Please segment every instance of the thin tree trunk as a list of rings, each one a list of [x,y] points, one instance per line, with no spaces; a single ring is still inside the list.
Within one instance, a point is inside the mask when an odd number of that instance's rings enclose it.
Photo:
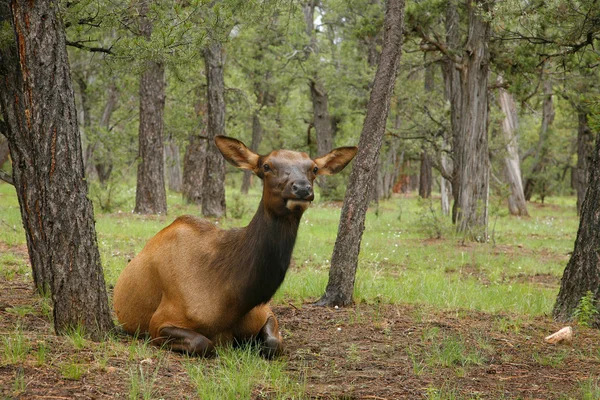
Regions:
[[[56,333],[62,333],[80,324],[91,338],[101,339],[113,328],[97,243],[92,204],[87,197],[87,186],[85,178],[81,144],[63,25],[56,13],[60,5],[55,1],[15,1],[1,0],[0,5],[0,22],[4,28],[12,23],[15,45],[5,44],[0,50],[0,98],[13,164],[13,177],[21,212],[35,284],[39,291],[51,290],[54,306],[53,321]]]
[[[581,209],[580,223],[572,255],[565,269],[561,283],[561,287],[553,311],[554,318],[560,321],[567,321],[571,320],[578,305],[587,292],[591,291],[596,309],[600,310],[600,268],[598,248],[600,241],[600,134],[597,139],[589,172],[588,188]],[[595,327],[600,327],[599,315],[595,314],[592,322]]]
[[[490,32],[490,22],[480,14],[493,5],[489,3],[477,2],[476,4],[468,4],[469,20],[469,35],[463,52],[460,77],[461,95],[461,103],[457,104],[460,112],[459,123],[454,149],[455,161],[454,168],[457,178],[456,182],[455,211],[457,230],[471,240],[487,241],[489,178],[489,160],[487,135],[488,121],[488,97],[487,90],[489,63],[489,53],[488,44]]]
[[[259,109],[253,113],[252,128],[252,138],[250,148],[252,151],[257,152],[259,147],[262,140],[263,132],[263,128],[260,120]],[[254,174],[250,171],[244,170],[241,191],[244,194],[248,194],[249,189],[252,181],[252,178]]]
[[[535,158],[528,176],[525,180],[524,194],[527,201],[530,201],[534,191],[539,174],[543,172],[545,162],[546,150],[546,142],[549,128],[553,123],[555,114],[553,104],[553,93],[552,84],[548,77],[544,74],[542,78],[543,80],[543,97],[542,122],[538,141],[535,153]]]
[[[313,110],[313,125],[315,129],[318,155],[324,155],[333,149],[333,124],[328,109],[328,93],[316,68],[315,71],[309,78],[308,84],[310,91]],[[314,25],[314,11],[317,4],[317,0],[311,0],[304,5],[304,12],[306,28],[306,33],[310,39],[310,46],[306,53],[307,57],[311,52],[316,55],[315,62],[318,62],[319,53],[317,40]],[[336,178],[321,176],[318,179],[321,195],[326,198],[330,196],[333,188],[330,181]]]
[[[202,205],[202,191],[205,172],[205,163],[207,144],[207,138],[199,135],[191,135],[184,157],[183,178],[182,191],[183,199],[189,204],[193,204]]]
[[[163,62],[148,60],[140,80],[140,96],[139,151],[140,160],[137,173],[136,204],[134,212],[145,214],[166,214],[167,210],[166,194],[164,178],[164,145],[163,140],[164,122],[163,118],[165,102],[165,71]],[[152,22],[146,17],[149,7],[149,1],[142,1],[140,5],[140,33],[149,40],[153,29]]]
[[[587,189],[590,163],[593,152],[593,135],[588,123],[588,113],[582,110],[578,112],[578,135],[577,139],[578,147],[577,156],[578,154],[577,163],[573,176],[573,186],[575,187],[577,194],[577,212],[579,216],[581,213],[581,208],[585,195]]]
[[[431,160],[428,155],[425,149],[421,154],[420,172],[419,179],[419,196],[425,199],[430,197],[431,195],[433,177],[432,174],[432,165]]]
[[[504,158],[505,170],[505,175],[511,191],[508,200],[508,207],[511,215],[524,216],[528,216],[521,175],[520,157],[518,151],[518,139],[517,135],[518,125],[518,120],[515,102],[513,96],[504,89],[500,87],[498,98],[499,104],[504,114],[504,118],[502,122],[502,129],[505,143],[506,153]],[[501,76],[498,76],[497,83],[502,85],[503,81]]]
[[[461,119],[461,114],[460,105],[462,102],[462,94],[460,80],[460,73],[454,60],[446,57],[442,65],[442,69],[445,85],[445,97],[450,102],[451,126],[451,138],[448,139],[452,152],[453,157],[456,157],[456,149],[460,147],[459,135]],[[455,54],[459,52],[460,44],[460,20],[457,8],[456,0],[449,0],[446,7],[445,25],[446,33],[446,42],[449,50]],[[446,171],[451,171],[453,181],[449,182],[446,189],[451,189],[452,198],[455,200],[452,207],[452,222],[456,224],[457,220],[457,202],[460,177],[460,172],[455,159],[453,158],[444,166],[452,167]],[[442,200],[442,208],[444,208],[444,203]]]
[[[171,138],[167,143],[165,147],[165,161],[167,173],[167,179],[169,190],[176,192],[180,192],[182,188],[182,180],[181,165],[180,150],[179,146],[176,141]]]
[[[206,152],[206,160],[202,200],[202,212],[205,217],[220,217],[226,214],[225,194],[225,161],[214,143],[214,137],[218,135],[224,135],[225,131],[224,73],[224,56],[221,42],[211,42],[204,50],[204,58],[206,67],[208,110],[208,119],[207,130],[208,144]]]
[[[376,74],[358,147],[358,153],[353,165],[341,214],[337,237],[333,252],[328,284],[324,296],[316,303],[320,305],[351,305],[358,260],[369,196],[373,186],[373,179],[386,126],[386,122],[400,58],[404,24],[404,0],[387,0],[386,7],[383,47],[379,65]]]
[[[99,181],[102,185],[106,185],[112,172],[113,166],[112,155],[105,147],[102,140],[97,137],[94,146],[95,155],[92,155]],[[109,85],[107,98],[106,102],[99,125],[104,130],[99,134],[104,135],[110,131],[110,120],[118,102],[119,92],[114,79]]]

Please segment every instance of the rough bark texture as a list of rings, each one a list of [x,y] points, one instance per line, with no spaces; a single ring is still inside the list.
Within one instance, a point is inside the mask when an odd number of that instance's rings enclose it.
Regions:
[[[489,174],[489,161],[487,131],[488,125],[488,95],[487,90],[489,63],[489,53],[488,44],[490,32],[490,23],[480,14],[492,5],[488,2],[479,1],[474,4],[467,4],[469,15],[469,32],[462,56],[462,62],[460,66],[460,103],[452,106],[459,109],[459,119],[453,148],[455,181],[452,186],[455,191],[454,215],[456,219],[456,230],[472,240],[487,241]]]
[[[576,168],[573,172],[573,185],[577,193],[577,212],[579,216],[581,213],[581,208],[585,195],[588,183],[588,178],[591,158],[593,151],[593,135],[588,123],[588,115],[586,111],[578,111],[578,136],[577,141],[578,145],[577,150],[577,155],[578,155]]]
[[[0,97],[13,165],[13,176],[21,212],[35,284],[39,290],[51,290],[54,307],[54,327],[59,334],[80,323],[92,338],[100,339],[113,328],[97,244],[92,204],[87,197],[87,185],[85,180],[80,137],[62,21],[55,15],[59,7],[56,1],[4,1],[0,2],[0,24],[12,24],[16,43],[0,49]]]
[[[520,159],[518,151],[518,138],[517,134],[518,126],[518,120],[515,102],[513,96],[504,89],[500,88],[498,94],[498,102],[504,114],[504,118],[502,121],[502,130],[505,144],[506,154],[504,158],[504,167],[506,179],[511,191],[508,200],[508,207],[511,215],[524,216],[528,216],[521,175],[521,170]],[[498,77],[497,83],[502,85],[502,77]]]
[[[176,192],[180,192],[182,188],[182,181],[181,164],[180,149],[178,144],[172,139],[167,141],[165,148],[165,162],[167,173],[167,179],[169,190]]]
[[[0,135],[0,169],[2,168],[4,164],[8,161],[9,155],[9,151],[8,140],[2,135]]]
[[[202,199],[202,215],[209,217],[221,217],[226,213],[225,194],[225,161],[214,143],[215,135],[225,135],[225,113],[224,90],[224,56],[221,42],[211,42],[204,50],[204,58],[206,67],[208,110],[208,119],[207,130],[208,144],[206,152],[206,159]]]
[[[253,152],[257,152],[259,147],[262,140],[263,132],[263,128],[260,120],[259,109],[253,113],[252,128],[252,138],[250,148]],[[244,170],[243,175],[241,190],[242,194],[248,194],[249,189],[254,175],[252,171]]]
[[[201,205],[202,203],[202,191],[205,172],[205,163],[207,143],[207,138],[199,135],[192,135],[184,156],[183,178],[182,191],[183,198],[187,203]]]
[[[539,174],[543,172],[546,154],[546,151],[548,131],[554,120],[555,114],[553,104],[553,93],[552,84],[548,78],[549,77],[543,76],[543,97],[542,122],[538,142],[535,150],[534,159],[531,169],[525,181],[524,193],[526,201],[530,201],[536,186],[536,184],[539,179]],[[544,194],[542,190],[541,196],[543,201]]]
[[[163,141],[165,94],[165,71],[163,62],[148,60],[140,81],[139,161],[137,175],[136,199],[135,212],[145,214],[165,214],[167,210],[166,194],[164,176],[164,145]],[[142,1],[140,5],[140,34],[149,39],[152,32],[152,24],[146,15],[148,11],[149,1]]]
[[[419,196],[425,199],[431,197],[432,184],[433,180],[432,167],[432,163],[427,151],[423,151],[421,155],[420,165],[419,186]]]
[[[358,260],[368,202],[373,185],[373,179],[381,146],[401,53],[402,35],[404,24],[404,0],[388,0],[386,4],[386,12],[384,24],[384,39],[380,63],[377,70],[358,147],[359,149],[350,175],[349,182],[341,214],[337,237],[333,252],[328,284],[324,295],[316,304],[321,305],[351,305]]]
[[[591,290],[597,309],[600,304],[600,251],[598,247],[600,240],[600,138],[598,136],[589,171],[588,189],[582,204],[580,222],[573,253],[566,267],[562,278],[560,290],[553,311],[554,318],[560,321],[567,321],[573,318],[573,314],[581,299]],[[600,328],[600,321],[597,314],[594,318],[593,324]]]

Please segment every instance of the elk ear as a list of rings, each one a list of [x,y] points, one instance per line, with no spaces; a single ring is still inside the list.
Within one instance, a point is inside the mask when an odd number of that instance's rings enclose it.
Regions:
[[[317,175],[330,175],[335,174],[343,170],[346,166],[354,157],[358,151],[358,147],[341,147],[333,150],[327,154],[314,160],[317,165],[318,169]]]
[[[246,169],[254,171],[257,169],[258,165],[259,155],[249,149],[240,141],[236,139],[224,136],[218,135],[214,139],[216,145],[219,150],[227,161],[237,168]]]

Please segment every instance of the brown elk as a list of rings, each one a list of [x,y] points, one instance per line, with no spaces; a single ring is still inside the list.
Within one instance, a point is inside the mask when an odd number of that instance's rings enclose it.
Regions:
[[[279,354],[283,348],[277,320],[267,303],[281,284],[289,266],[301,216],[314,198],[312,183],[317,175],[334,174],[342,170],[356,154],[357,147],[341,147],[313,160],[305,153],[286,150],[274,151],[264,157],[254,153],[238,140],[218,135],[214,141],[225,159],[236,167],[253,171],[263,182],[263,194],[257,211],[247,228],[223,230],[209,222],[192,216],[181,216],[153,237],[144,248],[123,270],[114,289],[114,307],[119,321],[127,333],[149,333],[153,344],[195,355],[213,355],[215,345],[255,339],[261,343],[261,353],[269,358]]]

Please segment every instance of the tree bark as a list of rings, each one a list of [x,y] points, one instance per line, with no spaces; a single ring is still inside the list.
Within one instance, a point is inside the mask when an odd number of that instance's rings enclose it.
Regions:
[[[259,147],[262,140],[263,132],[263,128],[260,120],[259,109],[253,113],[252,128],[252,138],[250,148],[252,151],[257,152]],[[244,170],[243,175],[241,190],[242,194],[248,194],[249,189],[251,184],[253,175],[252,171]]]
[[[577,155],[578,155],[576,168],[573,174],[573,185],[577,193],[577,212],[579,216],[581,213],[581,209],[587,188],[590,163],[593,152],[593,135],[588,123],[588,112],[581,109],[578,113],[578,135],[577,140],[578,148]]]
[[[182,191],[183,199],[189,204],[193,204],[202,205],[202,191],[205,172],[205,163],[207,144],[207,138],[199,135],[192,135],[184,156],[183,178]]]
[[[202,214],[207,217],[220,217],[226,214],[225,194],[225,161],[214,143],[214,136],[225,134],[225,113],[224,90],[224,55],[221,43],[214,41],[204,49],[204,58],[206,67],[208,110],[208,119],[207,130],[208,144],[207,148],[202,200]]]
[[[455,181],[452,186],[455,191],[453,212],[456,222],[457,231],[469,239],[482,242],[487,240],[489,177],[489,161],[487,131],[488,125],[488,98],[487,89],[489,65],[489,52],[488,45],[490,33],[490,23],[480,14],[491,7],[492,3],[479,1],[474,4],[468,3],[467,7],[469,15],[469,34],[462,55],[462,62],[460,66],[460,103],[452,105],[458,108],[458,127],[453,147]]]
[[[2,135],[0,135],[0,170],[3,166],[8,160],[10,152],[9,151],[8,140]]]
[[[504,114],[504,118],[502,121],[502,130],[504,138],[506,153],[504,159],[505,175],[511,191],[508,200],[508,207],[511,215],[522,216],[528,216],[521,175],[521,170],[520,159],[518,151],[518,138],[517,134],[518,126],[518,120],[515,102],[513,96],[504,89],[500,87],[498,97],[499,104]],[[500,75],[497,80],[497,84],[502,84],[503,80]]]
[[[420,172],[419,179],[419,196],[425,199],[430,197],[431,195],[433,177],[432,174],[432,165],[430,157],[428,155],[426,150],[423,150],[421,156]]]
[[[543,97],[542,122],[538,141],[535,153],[535,158],[527,178],[525,180],[524,196],[527,201],[530,201],[536,186],[536,181],[539,180],[539,174],[543,172],[546,154],[546,142],[549,128],[553,123],[555,114],[553,104],[553,93],[552,84],[548,77],[544,74],[542,78],[543,80]]]
[[[377,70],[358,147],[358,153],[353,165],[341,214],[337,237],[333,252],[328,284],[325,293],[316,304],[330,306],[351,304],[358,260],[368,202],[373,185],[373,179],[386,126],[386,122],[400,58],[404,23],[404,0],[387,0],[386,7],[383,47],[379,65]]]
[[[167,173],[167,179],[169,190],[176,192],[180,192],[182,188],[182,180],[181,165],[180,150],[179,145],[172,138],[167,141],[165,148],[165,162]]]
[[[588,188],[581,209],[580,223],[572,255],[565,269],[561,283],[561,287],[553,311],[554,319],[561,321],[570,321],[581,299],[588,291],[592,292],[597,310],[600,304],[600,253],[598,247],[600,240],[600,134],[597,138],[592,160],[589,170]],[[594,317],[593,323],[594,327],[600,327],[600,320],[597,313]]]
[[[452,158],[448,160],[442,152],[442,166],[451,173],[452,180],[443,183],[444,189],[449,190],[453,199],[458,199],[458,184],[460,177],[455,158],[455,149],[459,148],[460,144],[459,137],[459,129],[462,115],[460,109],[460,105],[462,102],[462,94],[460,82],[460,74],[455,61],[447,56],[442,65],[442,70],[445,86],[445,97],[450,103],[451,130],[450,137],[444,140],[451,150]],[[449,0],[446,7],[445,23],[447,48],[454,54],[458,54],[460,47],[460,20],[455,0]],[[452,209],[452,222],[456,224],[457,220],[457,212],[456,201],[454,201]],[[442,196],[442,209],[447,206],[444,200],[449,202],[449,197],[444,199],[444,190]]]
[[[77,325],[82,325],[87,334],[94,339],[101,339],[113,328],[97,243],[92,204],[87,197],[87,184],[85,179],[81,144],[63,25],[56,13],[60,5],[55,1],[15,1],[1,0],[0,5],[0,24],[12,24],[15,42],[0,49],[0,98],[13,164],[13,176],[26,236],[35,285],[39,291],[50,290],[54,306],[54,326],[57,333],[63,333]]]
[[[165,72],[164,65],[161,61],[148,60],[140,80],[139,159],[137,175],[136,203],[134,212],[144,214],[166,214],[167,210],[166,194],[164,176],[164,145],[163,141],[165,94]],[[140,33],[149,41],[152,33],[152,22],[148,19],[147,14],[149,7],[149,1],[141,1],[140,6]]]

